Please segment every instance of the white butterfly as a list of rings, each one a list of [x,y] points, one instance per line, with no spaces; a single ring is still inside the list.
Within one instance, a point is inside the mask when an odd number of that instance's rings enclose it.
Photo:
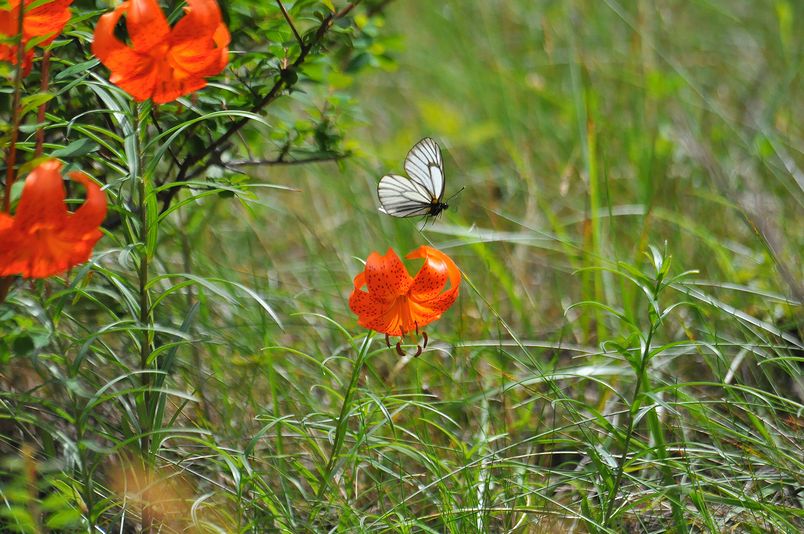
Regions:
[[[443,202],[445,186],[442,157],[439,146],[430,138],[423,138],[407,154],[404,165],[408,177],[397,175],[384,175],[378,185],[378,196],[381,206],[380,211],[396,217],[409,217],[420,216],[435,217],[449,206]]]

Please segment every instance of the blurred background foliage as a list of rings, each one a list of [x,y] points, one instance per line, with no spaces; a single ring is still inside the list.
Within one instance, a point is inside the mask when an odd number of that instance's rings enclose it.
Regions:
[[[283,1],[302,43],[275,2],[234,1],[221,5],[232,34],[230,66],[203,91],[158,108],[132,106],[88,52],[92,25],[108,5],[76,0],[67,33],[53,45],[46,151],[106,182],[113,209],[93,262],[56,281],[17,283],[0,310],[3,469],[7,527],[29,532],[50,494],[74,527],[134,525],[138,511],[122,502],[119,480],[133,486],[120,458],[138,438],[136,290],[132,261],[136,213],[131,177],[131,122],[136,113],[150,125],[146,160],[152,164],[159,215],[152,267],[156,349],[166,414],[156,433],[159,464],[187,507],[165,508],[163,526],[207,531],[526,532],[551,531],[798,531],[802,525],[801,465],[802,193],[801,4],[791,1],[538,1],[346,2]],[[371,250],[405,253],[427,242],[450,254],[466,275],[458,304],[428,330],[434,344],[418,359],[400,358],[375,339],[354,397],[344,393],[364,333],[347,307],[352,280]],[[432,223],[393,219],[377,213],[376,184],[382,174],[400,172],[407,149],[424,136],[436,138],[444,151],[448,195],[460,191],[442,217]],[[615,476],[630,409],[639,415],[621,490]],[[37,68],[26,81],[28,152],[34,144]],[[638,360],[647,337],[655,347],[642,370]],[[345,414],[346,436],[339,452],[332,447]],[[33,445],[42,475],[31,475],[31,452],[23,444]]]

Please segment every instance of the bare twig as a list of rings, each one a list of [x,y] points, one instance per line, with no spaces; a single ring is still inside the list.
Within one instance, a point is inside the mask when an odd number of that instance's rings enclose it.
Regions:
[[[282,0],[277,0],[277,3],[284,17],[291,29],[300,46],[304,46],[303,40],[295,27],[289,14],[284,6],[281,1]]]
[[[226,167],[242,167],[265,166],[286,166],[320,162],[332,162],[341,160],[349,156],[347,152],[346,154],[331,154],[320,156],[313,156],[313,157],[288,160],[281,156],[275,159],[245,160],[233,160],[225,163]]]

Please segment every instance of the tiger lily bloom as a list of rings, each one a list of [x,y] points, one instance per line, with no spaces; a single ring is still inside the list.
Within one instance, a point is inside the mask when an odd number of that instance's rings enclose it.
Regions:
[[[107,209],[106,195],[85,173],[75,171],[70,173],[70,179],[83,185],[86,190],[86,201],[73,213],[68,212],[65,203],[65,190],[61,173],[61,162],[54,160],[49,160],[37,166],[27,177],[16,212],[13,216],[7,213],[0,212],[0,276],[19,275],[28,278],[44,278],[64,271],[89,259],[94,245],[102,235],[99,227],[106,215]]]
[[[183,18],[172,29],[156,0],[128,0],[119,5],[115,10],[100,17],[95,29],[92,51],[111,72],[111,82],[122,88],[138,101],[144,101],[150,98],[157,104],[167,103],[206,86],[206,78],[220,73],[227,64],[230,35],[221,17],[221,12],[215,0],[188,0]],[[122,15],[126,15],[126,25],[131,46],[119,40],[115,33],[115,28]]]
[[[390,347],[389,335],[404,337],[406,333],[414,332],[418,335],[420,329],[438,319],[457,300],[461,278],[460,271],[451,258],[442,252],[428,246],[421,246],[406,256],[407,259],[424,258],[424,264],[414,278],[409,275],[403,263],[391,248],[384,256],[372,251],[367,260],[365,269],[354,278],[354,289],[349,300],[350,309],[358,316],[358,321],[361,326],[386,334],[386,344]],[[402,356],[401,341],[396,344],[396,351]],[[417,345],[416,357],[422,352],[422,345]],[[423,333],[425,349],[428,341],[427,333]],[[450,285],[449,289],[445,289],[448,280]]]
[[[37,6],[31,9],[27,7],[35,2],[41,4],[36,0],[25,0],[24,4],[26,8],[24,14],[21,42],[12,42],[18,36],[18,25],[21,0],[8,0],[7,7],[0,9],[0,60],[16,64],[18,56],[18,46],[25,47],[31,39],[44,37],[44,40],[38,41],[37,46],[43,47],[49,45],[61,32],[71,16],[69,9],[72,0],[54,0]],[[23,72],[27,75],[30,70],[34,52],[32,48],[23,53]]]

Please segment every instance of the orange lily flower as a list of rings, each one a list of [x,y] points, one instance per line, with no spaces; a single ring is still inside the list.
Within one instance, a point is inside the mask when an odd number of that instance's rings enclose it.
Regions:
[[[20,6],[20,0],[8,0],[8,8],[0,9],[0,39],[6,43],[0,43],[0,60],[16,64],[19,45],[25,46],[31,39],[39,37],[47,37],[37,45],[43,47],[51,43],[61,32],[71,16],[69,9],[72,0],[54,0],[24,12],[22,42],[11,44],[7,42],[17,37]],[[23,70],[26,75],[30,71],[34,50],[24,51]],[[28,6],[37,0],[25,0],[24,5]]]
[[[171,29],[156,0],[129,0],[118,6],[115,10],[100,17],[95,29],[92,51],[112,73],[110,81],[126,91],[138,101],[150,99],[159,104],[169,102],[206,86],[206,78],[220,73],[227,65],[230,34],[222,20],[220,10],[215,0],[187,0],[184,17]],[[119,40],[115,35],[115,27],[124,13],[131,46]]]
[[[358,317],[358,321],[361,326],[386,334],[386,342],[390,348],[389,336],[404,336],[407,332],[419,333],[419,329],[436,320],[454,303],[458,296],[461,277],[460,271],[451,258],[442,252],[428,246],[421,246],[405,257],[409,259],[422,258],[426,261],[414,279],[410,276],[396,253],[390,248],[384,257],[373,251],[367,259],[365,270],[354,277],[354,288],[349,301],[350,308]],[[398,354],[404,355],[399,341],[396,346]],[[427,334],[423,333],[425,349],[427,344]],[[444,292],[448,279],[451,286]],[[423,348],[418,346],[417,357]],[[362,290],[363,286],[367,286],[367,291]]]
[[[68,212],[65,205],[65,190],[61,173],[61,162],[49,159],[35,168],[26,178],[19,204],[14,216],[0,211],[0,276],[19,275],[28,278],[44,278],[64,271],[89,259],[94,245],[102,235],[99,227],[105,217],[107,210],[106,196],[96,184],[84,173],[75,171],[70,173],[69,177],[86,188],[86,201],[73,213]]]

